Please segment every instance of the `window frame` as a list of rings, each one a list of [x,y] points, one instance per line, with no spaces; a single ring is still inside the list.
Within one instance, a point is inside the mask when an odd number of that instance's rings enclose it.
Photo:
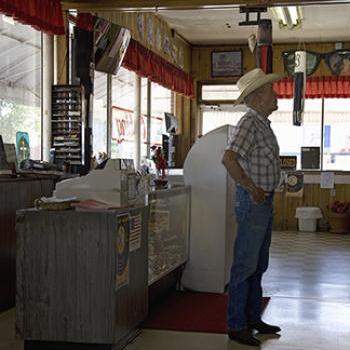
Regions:
[[[203,99],[202,93],[203,89],[203,86],[208,85],[236,85],[236,84],[240,77],[236,77],[228,80],[227,79],[223,80],[207,81],[202,81],[198,82],[197,87],[197,97],[198,95],[197,101],[198,105],[232,105],[235,101],[234,99],[230,100],[207,100]]]

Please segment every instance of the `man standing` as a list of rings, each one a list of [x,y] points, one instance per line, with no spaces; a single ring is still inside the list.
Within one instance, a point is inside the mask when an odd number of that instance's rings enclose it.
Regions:
[[[260,342],[253,334],[253,330],[266,334],[271,334],[281,331],[279,327],[264,323],[261,319],[262,276],[268,267],[269,251],[271,236],[273,212],[273,199],[274,189],[278,186],[280,175],[279,152],[278,144],[268,119],[269,115],[278,108],[276,95],[273,89],[273,81],[280,80],[280,76],[276,74],[266,74],[258,68],[247,73],[241,77],[237,84],[241,94],[235,104],[244,102],[248,110],[238,123],[223,157],[223,162],[229,174],[236,181],[236,194],[235,211],[238,228],[234,248],[234,260],[232,265],[229,289],[228,324],[228,334],[231,339],[243,344],[259,346]]]

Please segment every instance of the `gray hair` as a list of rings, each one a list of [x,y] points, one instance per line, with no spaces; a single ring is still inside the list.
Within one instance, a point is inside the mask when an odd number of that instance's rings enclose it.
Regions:
[[[264,86],[266,85],[264,84],[256,89],[246,96],[243,100],[246,105],[249,106],[256,101],[255,100],[256,97]]]
[[[245,104],[249,106],[255,99],[257,94],[257,90],[256,90],[252,92],[246,96],[245,96],[243,100]]]

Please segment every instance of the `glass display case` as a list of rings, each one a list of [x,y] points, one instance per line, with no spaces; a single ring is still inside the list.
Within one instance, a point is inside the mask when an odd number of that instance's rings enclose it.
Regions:
[[[148,285],[152,284],[187,261],[188,257],[189,227],[189,199],[190,194],[189,187],[176,188],[156,191],[152,192],[149,197],[150,212],[149,223],[149,272]]]

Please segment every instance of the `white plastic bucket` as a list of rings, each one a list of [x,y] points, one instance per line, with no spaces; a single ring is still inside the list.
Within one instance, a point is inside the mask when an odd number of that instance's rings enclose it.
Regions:
[[[299,231],[314,232],[317,230],[317,219],[298,219],[298,229]]]
[[[296,218],[298,218],[298,227],[299,231],[314,232],[317,230],[317,219],[319,219],[323,217],[321,210],[317,207],[299,207],[297,208],[296,209]]]

